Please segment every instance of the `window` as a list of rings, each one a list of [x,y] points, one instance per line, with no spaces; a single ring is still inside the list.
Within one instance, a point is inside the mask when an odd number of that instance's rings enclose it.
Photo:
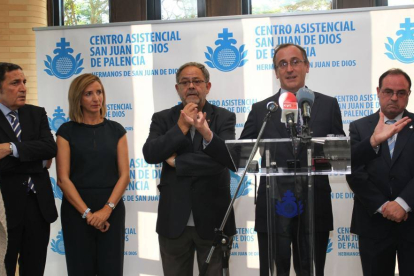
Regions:
[[[332,9],[332,0],[281,0],[277,1],[271,0],[251,0],[252,14],[282,13],[302,11],[330,10]]]
[[[388,6],[392,6],[405,5],[414,5],[414,0],[388,0]]]
[[[161,18],[162,20],[185,19],[190,19],[197,18],[197,0],[161,0]]]
[[[108,0],[64,0],[64,25],[72,26],[76,25],[95,24],[109,23],[109,5]]]

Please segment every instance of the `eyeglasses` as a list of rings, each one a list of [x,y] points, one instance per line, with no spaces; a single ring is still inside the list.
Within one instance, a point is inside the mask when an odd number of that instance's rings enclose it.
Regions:
[[[186,81],[179,82],[178,85],[182,85],[184,87],[189,87],[191,83],[195,86],[199,87],[202,83],[206,83],[206,81],[202,80],[194,80],[190,81],[186,80]]]
[[[385,97],[390,98],[394,96],[395,95],[397,95],[398,98],[406,98],[410,93],[406,91],[403,90],[394,92],[393,90],[387,90],[389,89],[382,91],[381,91],[384,95]]]
[[[294,68],[298,66],[300,64],[305,62],[305,60],[302,60],[295,58],[289,62],[284,60],[280,61],[276,67],[277,68],[282,69],[286,69],[290,63],[290,66]]]

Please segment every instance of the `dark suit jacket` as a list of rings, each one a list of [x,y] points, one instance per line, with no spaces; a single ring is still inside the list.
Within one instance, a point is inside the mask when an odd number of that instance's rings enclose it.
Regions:
[[[312,132],[312,137],[324,137],[330,134],[340,134],[345,135],[342,126],[342,121],[339,106],[336,99],[319,93],[315,91],[315,99],[311,111],[311,117],[309,125]],[[329,231],[333,229],[333,220],[329,180],[327,176],[318,176],[314,178],[315,188],[315,227],[316,231]],[[269,101],[279,102],[280,91],[275,95],[253,105],[241,135],[239,139],[256,139],[262,125],[264,117],[268,113],[266,106]],[[255,229],[259,232],[267,232],[267,214],[265,179],[263,176],[260,181],[256,210],[256,221]],[[290,137],[285,124],[281,122],[281,109],[279,108],[271,117],[262,136],[263,139],[280,138],[288,138]],[[293,159],[292,147],[288,147],[278,152],[276,163],[280,166],[286,167],[286,160]],[[300,149],[297,151],[301,158],[301,165],[306,164],[306,150]]]
[[[36,106],[26,105],[18,109],[20,125],[22,130],[21,139],[19,143],[7,119],[1,111],[0,114],[0,143],[13,142],[16,146],[19,154],[19,158],[8,156],[0,160],[0,185],[4,200],[7,220],[8,228],[12,228],[20,224],[23,218],[27,196],[27,185],[22,185],[27,183],[29,176],[32,178],[36,192],[36,196],[38,200],[40,209],[45,220],[51,223],[57,219],[57,213],[49,174],[47,169],[43,167],[43,160],[47,160],[56,156],[57,149],[56,144],[50,130],[46,113],[44,109]]]
[[[149,137],[143,147],[144,158],[149,164],[163,163],[161,180],[158,186],[160,193],[157,224],[157,233],[168,238],[175,238],[180,236],[186,226],[192,209],[196,230],[200,237],[204,239],[214,239],[214,228],[219,228],[230,202],[230,177],[228,168],[234,170],[233,164],[223,140],[235,139],[235,114],[206,102],[202,112],[207,112],[207,120],[210,128],[213,132],[213,138],[209,145],[203,150],[202,136],[196,131],[193,143],[189,131],[187,135],[183,134],[177,124],[183,106],[182,104],[154,114],[152,120]],[[224,230],[227,235],[235,235],[235,226],[234,215],[232,211]],[[175,168],[168,165],[165,161],[176,152]]]
[[[383,217],[377,210],[387,201],[392,201],[399,197],[405,200],[412,209],[414,205],[414,130],[413,126],[414,114],[405,111],[403,116],[409,116],[413,121],[410,123],[398,134],[392,159],[390,155],[387,141],[381,144],[378,154],[372,149],[369,140],[379,120],[379,112],[353,122],[350,126],[352,170],[352,174],[347,176],[347,180],[354,193],[354,204],[351,227],[351,232],[363,236],[380,239],[385,237],[389,233],[393,227],[397,228],[397,234],[413,242],[414,240],[414,220],[411,213],[409,213],[408,220],[404,222],[399,223],[391,221]]]

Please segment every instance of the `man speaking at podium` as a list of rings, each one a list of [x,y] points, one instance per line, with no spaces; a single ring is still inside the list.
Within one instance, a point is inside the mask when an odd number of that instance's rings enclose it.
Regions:
[[[276,77],[280,82],[281,89],[274,95],[260,102],[254,104],[243,129],[240,139],[253,139],[257,138],[264,118],[268,112],[266,105],[271,101],[279,103],[279,99],[282,94],[288,92],[295,94],[301,89],[305,89],[305,81],[306,75],[309,71],[309,63],[306,52],[302,47],[294,44],[281,44],[275,50],[273,61]],[[333,220],[329,180],[327,176],[315,176],[314,181],[315,191],[314,195],[315,225],[315,260],[316,276],[324,276],[324,267],[329,235],[329,231],[333,230]],[[314,101],[311,111],[309,125],[312,137],[325,137],[329,134],[344,135],[340,110],[336,99],[319,93],[315,92]],[[260,276],[269,276],[268,236],[266,191],[266,178],[261,176],[258,192],[256,211],[255,227],[258,237],[260,265]],[[297,275],[309,275],[305,272],[301,272],[300,257],[298,257],[295,229],[291,225],[291,230],[284,234],[287,238],[287,244],[282,248],[278,248],[279,252],[276,257],[276,263],[277,275],[289,275],[292,243],[294,266]],[[280,107],[272,116],[265,129],[262,138],[268,139],[291,138],[287,126],[282,120],[282,112]],[[281,150],[277,157],[277,165],[281,167],[287,167],[287,160],[294,158],[291,151]],[[279,177],[277,181],[291,181],[292,177]],[[300,125],[302,116],[299,115],[296,123]],[[262,167],[265,167],[264,158],[262,158]],[[302,154],[307,154],[305,149]]]
[[[197,261],[200,269],[206,259],[211,248],[214,235],[214,229],[219,228],[221,224],[230,202],[230,178],[229,169],[235,170],[233,163],[228,153],[224,140],[235,140],[235,114],[225,109],[211,105],[206,99],[211,87],[209,72],[204,65],[194,62],[190,62],[181,66],[176,73],[176,89],[182,103],[169,109],[158,112],[153,115],[149,135],[143,149],[144,159],[151,164],[163,163],[160,183],[158,187],[160,194],[158,213],[157,226],[164,276],[188,276],[193,275],[194,252],[197,251]],[[222,253],[219,246],[215,250],[207,271],[206,276],[223,276],[221,259]],[[236,234],[234,215],[232,211],[223,232],[228,236]]]

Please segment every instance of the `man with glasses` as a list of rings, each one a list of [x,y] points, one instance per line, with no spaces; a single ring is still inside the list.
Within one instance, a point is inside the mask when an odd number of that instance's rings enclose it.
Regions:
[[[269,101],[279,102],[279,98],[282,93],[289,92],[296,94],[300,89],[305,87],[305,81],[306,75],[309,71],[309,63],[306,52],[302,47],[294,44],[281,44],[275,50],[273,61],[276,77],[280,82],[281,89],[274,95],[253,105],[241,135],[239,139],[253,139],[257,138],[263,119],[268,112],[266,106]],[[329,180],[327,176],[314,176],[315,192],[314,206],[315,214],[315,260],[316,276],[324,276],[324,267],[329,235],[329,231],[333,230],[333,220]],[[344,135],[340,110],[336,99],[319,93],[315,92],[315,99],[311,111],[311,118],[309,124],[313,137],[324,137],[329,134]],[[283,237],[276,245],[276,263],[277,275],[289,275],[291,255],[291,243],[292,245],[294,267],[297,275],[310,275],[307,269],[311,266],[304,257],[299,256],[298,249],[301,245],[297,239],[297,216],[288,221],[285,231],[277,237]],[[260,276],[269,276],[268,233],[267,222],[266,179],[261,176],[256,208],[255,230],[257,231],[259,248],[260,270]],[[281,122],[281,111],[279,108],[271,118],[264,131],[262,138],[290,138],[286,124]],[[292,151],[286,148],[279,151],[276,157],[277,166],[287,167],[287,160],[294,159]],[[292,186],[293,177],[280,177],[276,181]],[[303,154],[299,156],[302,166],[306,166],[306,150],[299,151]],[[262,158],[262,167],[266,166]],[[284,194],[286,190],[280,192]],[[294,123],[300,124],[300,121]]]
[[[158,187],[160,194],[160,198],[158,210],[157,229],[164,273],[167,276],[188,276],[193,274],[194,253],[197,252],[197,261],[200,269],[206,259],[212,246],[215,228],[219,228],[231,200],[230,193],[230,178],[229,169],[236,170],[226,148],[224,140],[235,140],[235,114],[225,109],[211,105],[206,99],[211,87],[208,70],[201,63],[190,62],[181,66],[176,73],[176,91],[181,99],[182,103],[169,109],[153,114],[149,135],[143,149],[144,158],[148,163],[153,164],[163,163],[160,183]],[[206,274],[212,276],[223,275],[221,259],[222,253],[219,246],[215,251]],[[224,230],[225,235],[231,236],[236,233],[234,215],[232,211]]]
[[[376,275],[389,276],[394,275],[396,254],[398,258],[399,275],[413,275],[414,267],[414,220],[412,216],[412,209],[414,205],[414,134],[413,124],[414,114],[406,110],[410,94],[411,81],[409,76],[403,71],[399,69],[390,69],[381,75],[377,92],[380,106],[380,110],[374,114],[357,120],[350,124],[352,174],[346,178],[355,195],[351,227],[351,232],[359,235],[359,247],[362,266],[364,276]]]

